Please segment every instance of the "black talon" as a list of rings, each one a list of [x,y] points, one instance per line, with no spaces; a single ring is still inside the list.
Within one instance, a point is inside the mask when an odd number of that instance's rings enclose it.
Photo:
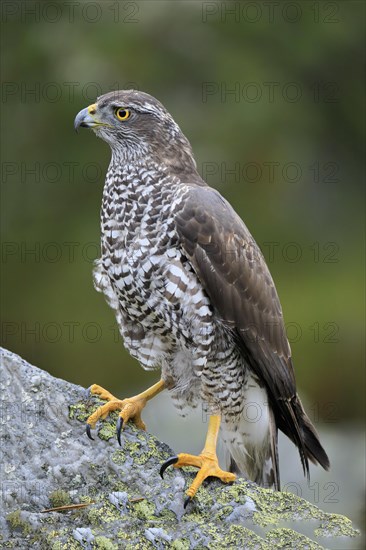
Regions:
[[[122,446],[121,439],[121,432],[123,428],[123,424],[124,424],[122,417],[119,416],[117,422],[116,428],[117,434],[117,439],[120,446]]]
[[[87,424],[86,427],[86,431],[87,435],[90,439],[94,441],[94,439],[91,434],[91,428],[90,424]]]
[[[162,479],[165,471],[169,466],[174,464],[178,462],[178,457],[176,456],[172,457],[171,457],[166,461],[164,462],[160,469],[160,475]]]
[[[185,499],[184,504],[184,508],[185,510],[187,506],[192,500],[193,499],[189,496]]]

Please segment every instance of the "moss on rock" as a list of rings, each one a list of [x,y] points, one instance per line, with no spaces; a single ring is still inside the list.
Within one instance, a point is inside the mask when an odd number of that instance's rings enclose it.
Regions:
[[[71,503],[71,499],[69,493],[61,489],[59,489],[54,491],[49,495],[49,499],[51,507],[58,507],[68,505]]]

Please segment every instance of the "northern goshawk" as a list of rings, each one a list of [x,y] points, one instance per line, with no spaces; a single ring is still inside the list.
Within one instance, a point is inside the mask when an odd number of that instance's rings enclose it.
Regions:
[[[161,381],[135,397],[120,400],[99,386],[93,385],[90,390],[108,402],[88,418],[87,432],[111,411],[120,410],[116,436],[120,442],[122,425],[130,419],[144,429],[141,412],[147,401],[164,389],[168,390],[178,409],[205,403],[210,415],[205,446],[199,457],[183,453],[169,459],[161,468],[161,475],[168,465],[199,467],[199,472],[188,490],[185,505],[194,496],[205,477],[215,476],[226,482],[234,481],[237,472],[263,486],[280,489],[277,438],[278,428],[297,445],[305,474],[309,475],[309,460],[328,469],[329,460],[297,394],[290,347],[286,335],[281,307],[274,283],[260,250],[243,222],[226,200],[204,182],[197,171],[190,144],[171,116],[159,101],[145,93],[130,90],[108,93],[77,114],[74,128],[88,127],[111,146],[112,156],[106,177],[101,210],[101,258],[95,263],[94,282],[97,290],[103,292],[115,315],[126,347],[145,369],[161,369]],[[219,429],[228,455],[227,472],[219,468],[216,452],[216,445]],[[248,417],[247,404],[257,405],[257,418]]]

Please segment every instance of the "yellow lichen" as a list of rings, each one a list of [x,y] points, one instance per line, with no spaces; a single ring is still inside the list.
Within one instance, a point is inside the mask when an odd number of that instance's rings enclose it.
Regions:
[[[20,530],[24,535],[28,535],[32,532],[32,528],[31,527],[21,516],[21,512],[20,510],[16,510],[16,511],[9,513],[6,518],[8,523],[10,527],[13,531]]]
[[[71,499],[69,493],[61,489],[58,489],[54,491],[49,495],[49,499],[51,507],[56,507],[63,506],[67,505],[71,503]]]

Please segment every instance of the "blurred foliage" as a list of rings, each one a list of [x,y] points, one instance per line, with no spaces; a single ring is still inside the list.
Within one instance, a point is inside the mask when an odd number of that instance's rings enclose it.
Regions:
[[[2,344],[56,375],[87,386],[95,381],[124,396],[158,378],[156,373],[144,373],[125,351],[116,332],[113,314],[92,285],[91,272],[99,241],[99,212],[104,176],[110,158],[108,147],[89,132],[73,133],[73,120],[78,110],[93,102],[98,93],[131,86],[151,93],[165,104],[192,143],[200,172],[235,206],[264,252],[277,285],[289,331],[299,387],[322,419],[333,402],[334,419],[361,419],[363,386],[363,215],[364,75],[364,5],[360,2],[295,2],[296,11],[285,2],[269,11],[267,2],[74,2],[58,2],[25,2],[3,2],[2,57]]]

